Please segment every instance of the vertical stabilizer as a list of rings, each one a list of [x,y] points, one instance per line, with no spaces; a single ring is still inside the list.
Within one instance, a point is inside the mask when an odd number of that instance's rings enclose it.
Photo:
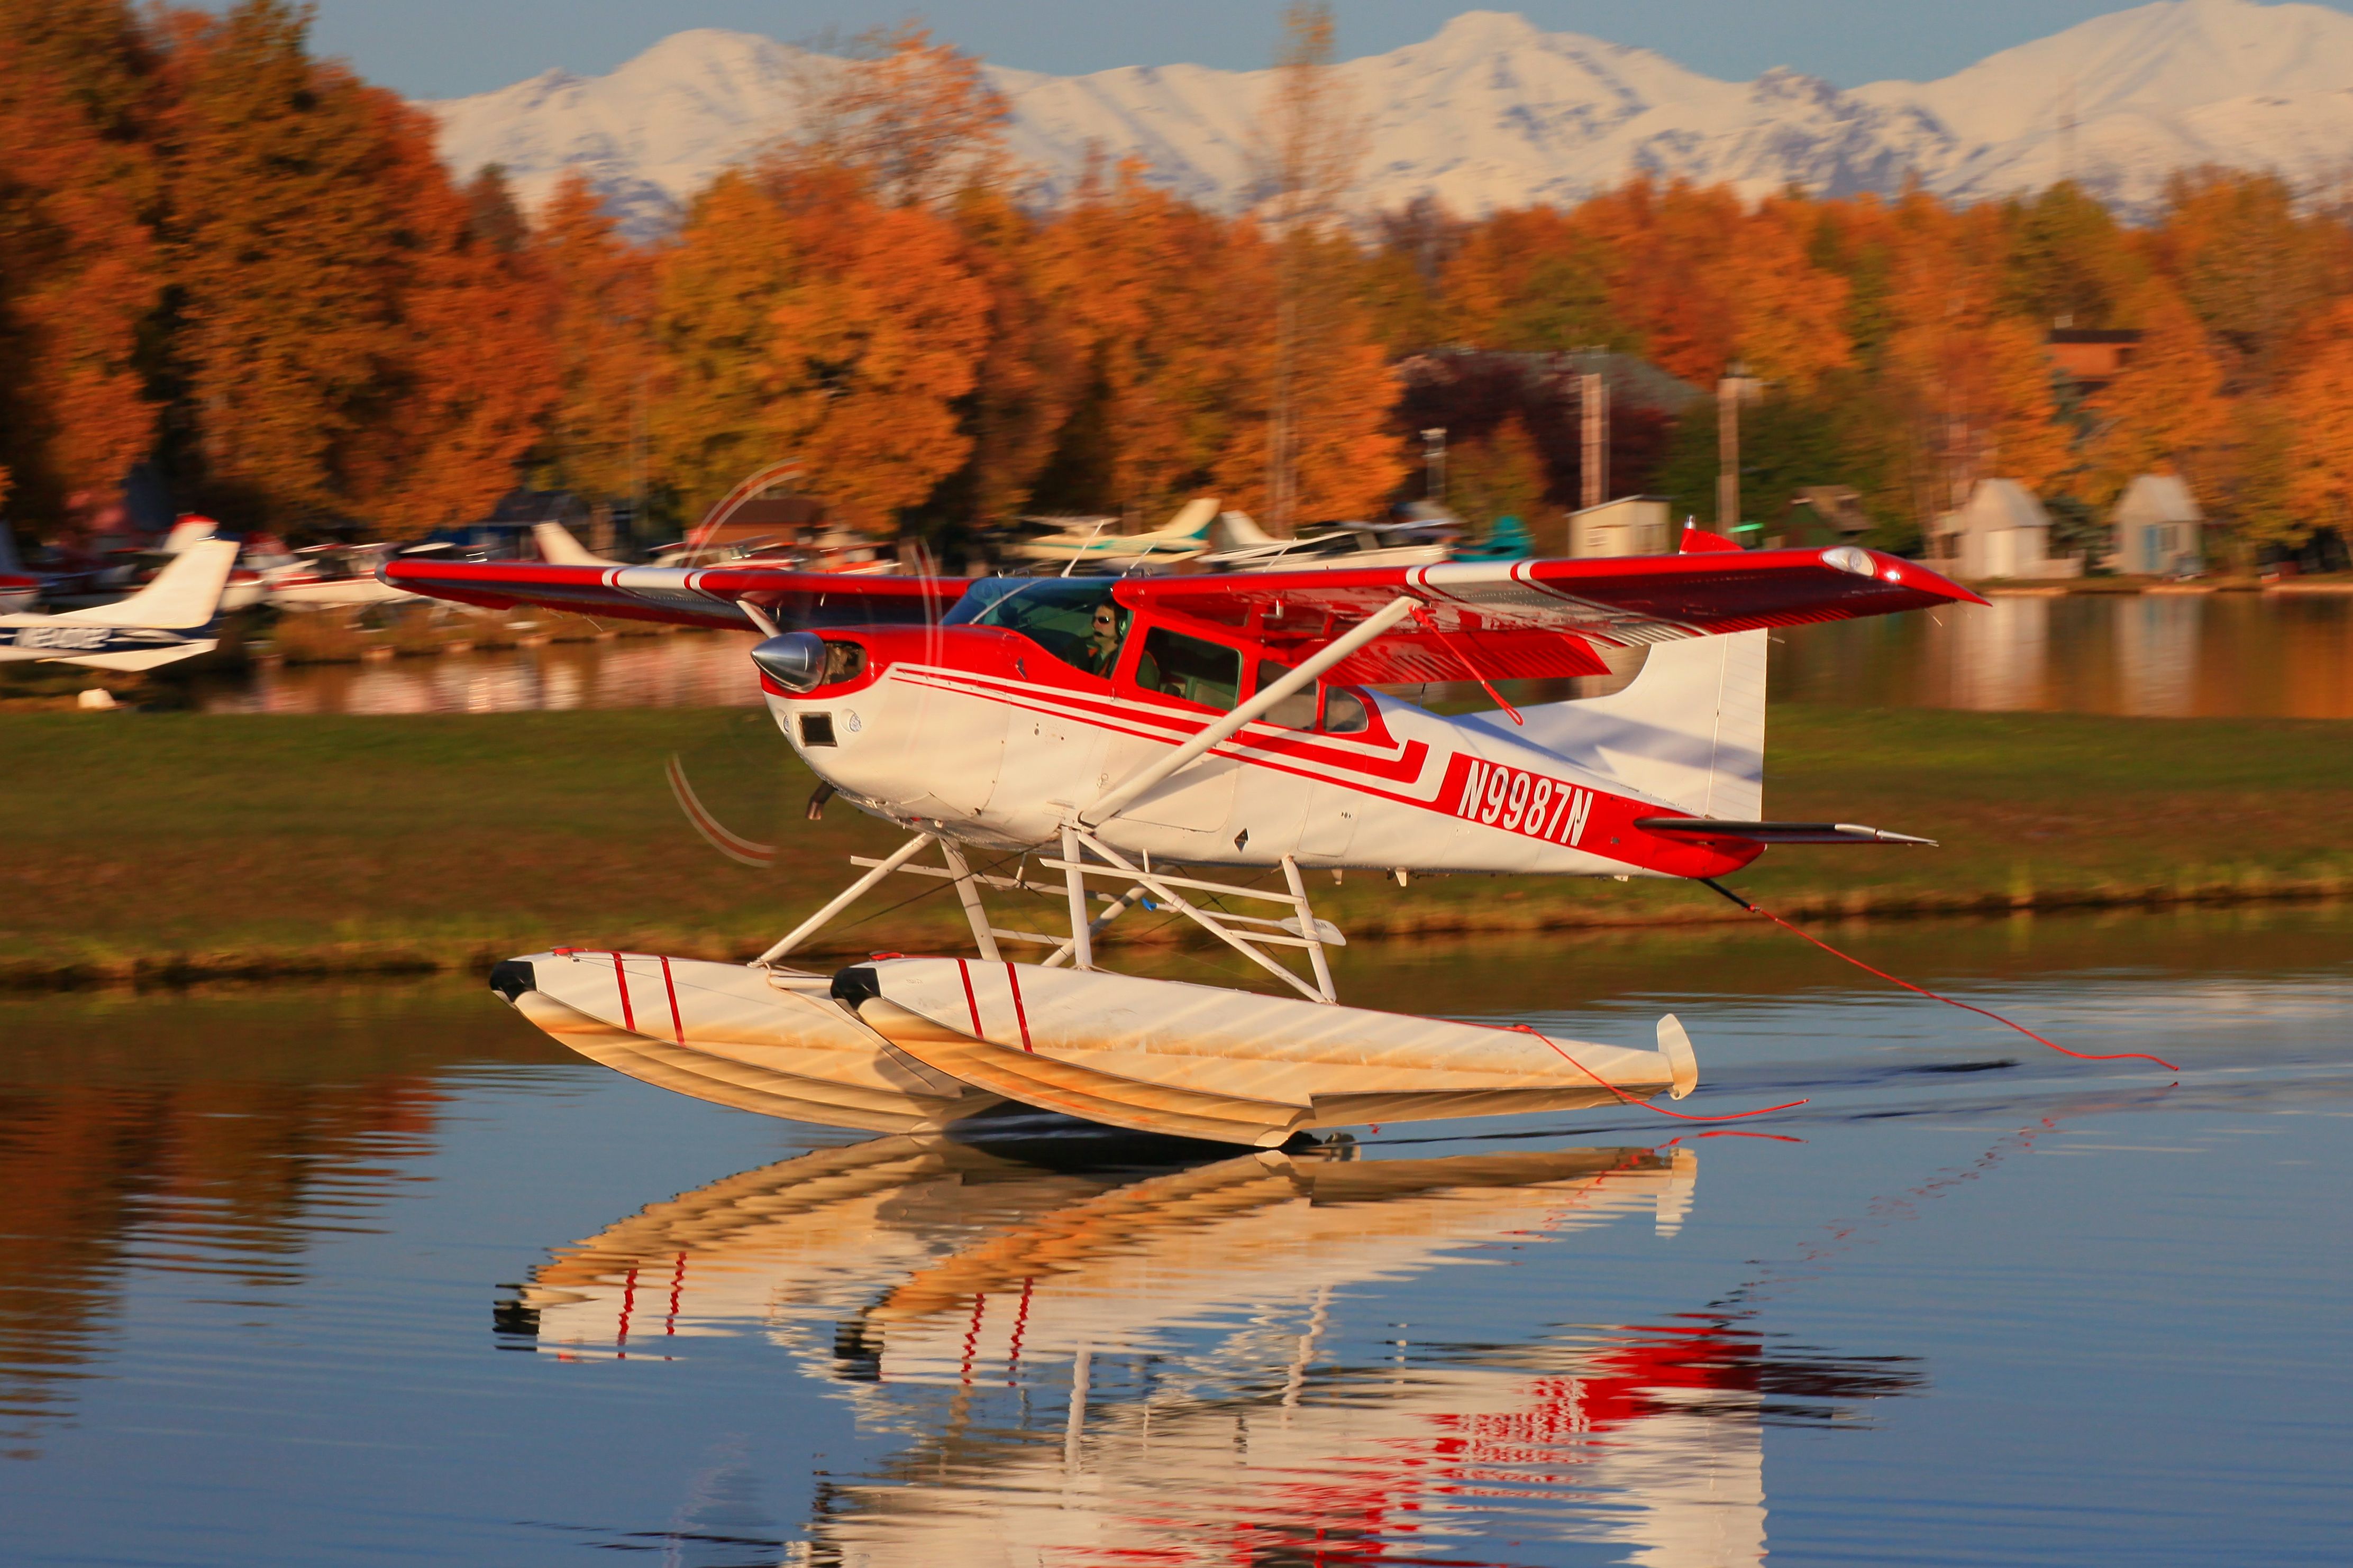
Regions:
[[[1722,636],[1693,637],[1652,645],[1635,681],[1615,696],[1540,705],[1523,710],[1526,726],[1516,736],[1696,816],[1740,821],[1761,820],[1767,633],[1760,629]]]
[[[121,601],[51,616],[58,623],[185,631],[203,627],[214,620],[227,580],[241,549],[236,541],[211,539],[192,545],[172,559],[147,585]]]
[[[585,548],[570,531],[558,522],[542,521],[533,525],[533,536],[543,561],[552,564],[575,565],[600,565],[616,563]]]

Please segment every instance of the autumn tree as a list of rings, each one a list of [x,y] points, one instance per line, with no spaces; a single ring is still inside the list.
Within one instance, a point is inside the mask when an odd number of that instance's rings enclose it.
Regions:
[[[2148,278],[2148,267],[2111,210],[2070,181],[2062,181],[2030,197],[2012,198],[2002,210],[2010,237],[2000,286],[2002,307],[2010,313],[2054,327],[2100,329],[2120,325],[2133,298]]]
[[[945,218],[917,207],[879,205],[848,171],[819,167],[723,175],[702,196],[661,271],[655,330],[668,364],[650,434],[665,474],[692,506],[707,504],[762,464],[790,456],[804,459],[807,488],[855,526],[883,534],[967,458],[972,437],[958,427],[955,404],[972,391],[986,345],[988,294],[963,261],[958,236]]]
[[[1349,286],[1357,258],[1336,232],[1366,146],[1365,125],[1335,68],[1335,26],[1329,0],[1294,0],[1283,13],[1283,40],[1255,137],[1261,197],[1255,207],[1271,253],[1273,317],[1266,363],[1263,484],[1247,486],[1235,461],[1224,463],[1223,489],[1256,495],[1271,531],[1284,537],[1307,517],[1361,514],[1367,491],[1393,485],[1403,467],[1381,430],[1394,389],[1373,390],[1384,359]]]
[[[2309,332],[2301,345],[2301,363],[2286,386],[2285,406],[2293,415],[2282,454],[2284,504],[2275,514],[2247,518],[2254,536],[2275,543],[2298,544],[2316,528],[2327,527],[2353,538],[2353,300],[2337,303]]]
[[[1449,499],[1457,512],[1471,521],[1491,526],[1499,519],[1509,515],[1527,521],[1543,500],[1547,479],[1540,455],[1523,418],[1515,412],[1486,435],[1455,445],[1449,451]]]
[[[2274,385],[2287,370],[2284,357],[2303,326],[2348,279],[2331,278],[2331,250],[2326,220],[2300,215],[2286,182],[2274,174],[2205,170],[2179,174],[2168,183],[2166,212],[2146,243],[2158,268],[2171,279],[2188,305],[2230,354],[2227,380],[2235,388],[2264,389]]]
[[[2179,471],[2210,502],[2217,495],[2210,461],[2231,430],[2231,414],[2221,394],[2222,372],[2203,327],[2172,287],[2157,280],[2145,286],[2130,311],[2142,334],[2132,361],[2090,401],[2090,410],[2099,423],[2089,447],[2084,500],[2105,507],[2141,472]]]
[[[1811,263],[1806,243],[1812,216],[1804,201],[1766,202],[1740,229],[1734,248],[1720,262],[1716,288],[1730,306],[1733,347],[1746,374],[1801,396],[1810,395],[1828,375],[1852,363],[1852,348],[1845,322],[1852,289],[1846,278]]]
[[[965,463],[926,501],[932,523],[1002,522],[1027,509],[1090,374],[1076,330],[1050,300],[1051,265],[1042,220],[1026,211],[1000,188],[975,185],[959,194],[949,212],[961,243],[960,258],[984,289],[987,300],[986,345],[972,389],[958,403],[959,420],[971,446]]]
[[[561,486],[588,495],[640,497],[644,487],[644,437],[653,365],[653,269],[649,257],[624,240],[585,177],[575,172],[565,176],[541,211],[529,240],[531,260],[542,286],[554,365],[555,398],[547,421],[545,445],[551,472]]]
[[[1271,379],[1262,354],[1271,339],[1272,289],[1263,250],[1248,250],[1235,243],[1241,229],[1146,184],[1142,164],[1093,168],[1041,237],[1040,279],[1050,310],[1069,330],[1080,368],[1078,387],[1040,482],[1040,494],[1059,505],[1155,514],[1214,482],[1221,461],[1263,433],[1249,411],[1264,409],[1265,392],[1246,385],[1251,378]],[[1263,489],[1262,466],[1251,487]]]
[[[127,7],[106,0],[21,0],[0,13],[0,463],[12,472],[17,507],[54,521],[77,494],[103,504],[152,443],[157,416],[140,361],[141,338],[162,298],[163,279],[147,223],[156,187],[152,137],[153,58]]]
[[[2057,422],[2052,373],[2038,327],[2000,310],[1999,283],[2003,240],[1999,213],[1987,207],[1957,213],[1916,191],[1905,201],[1899,216],[1899,253],[1892,304],[1900,325],[1890,339],[1886,366],[1915,433],[1915,491],[1922,518],[1962,503],[1978,479],[2005,476],[2039,490],[2066,471],[2073,461],[2068,431]]]
[[[517,482],[519,463],[540,441],[543,418],[558,399],[558,366],[546,325],[543,289],[522,252],[522,230],[497,183],[479,179],[465,192],[452,188],[433,155],[430,124],[406,108],[387,131],[400,150],[399,166],[406,175],[406,266],[395,305],[394,349],[378,370],[375,415],[355,431],[344,462],[346,505],[393,538],[413,538],[480,517]]]
[[[875,200],[892,206],[938,205],[965,189],[1000,185],[1008,173],[1002,138],[1011,115],[1008,102],[987,83],[981,61],[953,46],[934,41],[926,28],[911,22],[867,32],[853,41],[847,61],[811,61],[818,73],[804,85],[799,128],[769,153],[768,163],[775,168],[828,167],[857,171]]]
[[[1576,216],[1547,207],[1500,211],[1474,226],[1453,247],[1442,272],[1449,314],[1444,339],[1506,352],[1546,353],[1593,348],[1639,350],[1644,345],[1639,331],[1620,317],[1613,302],[1614,253],[1603,237],[1580,226]]]

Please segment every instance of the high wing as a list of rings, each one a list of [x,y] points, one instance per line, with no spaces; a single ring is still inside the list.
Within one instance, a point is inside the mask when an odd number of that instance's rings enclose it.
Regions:
[[[1602,674],[1607,668],[1593,645],[1619,647],[1746,630],[1861,617],[1982,599],[1918,563],[1853,546],[1747,552],[1722,547],[1694,531],[1682,554],[1557,560],[1463,562],[1427,566],[1128,578],[1114,589],[1118,600],[1249,630],[1272,647],[1303,658],[1402,595],[1423,602],[1416,616],[1350,656],[1330,677],[1343,682],[1380,685],[1461,680],[1469,672],[1487,680]]]
[[[470,563],[404,557],[388,563],[380,574],[385,582],[412,592],[500,610],[528,604],[595,616],[731,629],[765,630],[744,606],[754,606],[782,629],[883,624],[923,625],[944,614],[970,586],[964,579],[801,573],[762,569],[655,567],[512,562]]]

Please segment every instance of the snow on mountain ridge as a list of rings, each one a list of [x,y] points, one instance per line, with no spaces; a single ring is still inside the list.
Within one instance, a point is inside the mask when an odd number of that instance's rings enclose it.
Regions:
[[[2274,167],[2302,181],[2337,174],[2353,142],[2353,17],[2317,5],[2233,0],[2158,0],[2001,52],[1936,82],[1883,82],[1848,90],[1784,66],[1743,84],[1705,77],[1652,51],[1575,34],[1545,32],[1514,13],[1467,11],[1427,40],[1338,68],[1368,126],[1359,201],[1366,208],[1394,207],[1427,191],[1462,213],[1577,198],[1637,172],[1730,184],[1752,196],[1795,183],[1826,194],[1896,190],[1910,173],[1941,194],[1974,199],[2073,176],[2128,211],[2152,204],[2172,169],[2204,163]],[[462,173],[489,161],[506,165],[526,204],[543,199],[566,168],[582,168],[638,233],[656,232],[720,169],[792,131],[800,96],[836,62],[757,35],[696,28],[672,35],[603,78],[552,70],[491,93],[424,106],[441,120],[443,157]],[[1171,189],[1219,207],[1245,205],[1252,181],[1251,129],[1272,74],[1176,65],[1127,67],[1071,78],[987,67],[1014,108],[1010,148],[1050,191],[1067,187],[1093,152],[1143,157]]]

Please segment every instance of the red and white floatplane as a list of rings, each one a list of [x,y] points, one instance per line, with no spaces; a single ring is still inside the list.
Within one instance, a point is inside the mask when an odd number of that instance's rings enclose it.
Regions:
[[[884,1132],[933,1132],[1010,1100],[1136,1131],[1272,1147],[1315,1128],[1572,1107],[1691,1091],[1698,1068],[1682,1025],[1668,1016],[1639,1047],[1342,1005],[1326,957],[1345,936],[1312,910],[1306,877],[1313,870],[1713,879],[1745,867],[1772,844],[1925,844],[1865,826],[1763,818],[1767,628],[1976,601],[1922,565],[1857,547],[1746,552],[1692,529],[1674,555],[1132,577],[850,578],[763,571],[395,560],[383,574],[396,587],[498,609],[522,604],[765,633],[752,655],[770,713],[822,786],[911,836],[748,965],[578,946],[501,963],[491,984],[533,1023],[584,1055],[651,1083],[750,1110]],[[895,874],[951,883],[971,924],[972,956],[881,956],[827,973],[788,963],[860,897]],[[1113,973],[1098,962],[1103,928],[1142,906],[1182,915],[1262,970],[1280,994]],[[1446,717],[1374,688],[1605,674],[1602,649],[1648,647],[1639,676],[1616,695]],[[988,913],[991,896],[1020,890],[1056,897],[1060,931],[1008,929]],[[708,824],[713,840],[751,858],[762,850]],[[1279,873],[1279,886],[1221,881],[1236,872]]]

